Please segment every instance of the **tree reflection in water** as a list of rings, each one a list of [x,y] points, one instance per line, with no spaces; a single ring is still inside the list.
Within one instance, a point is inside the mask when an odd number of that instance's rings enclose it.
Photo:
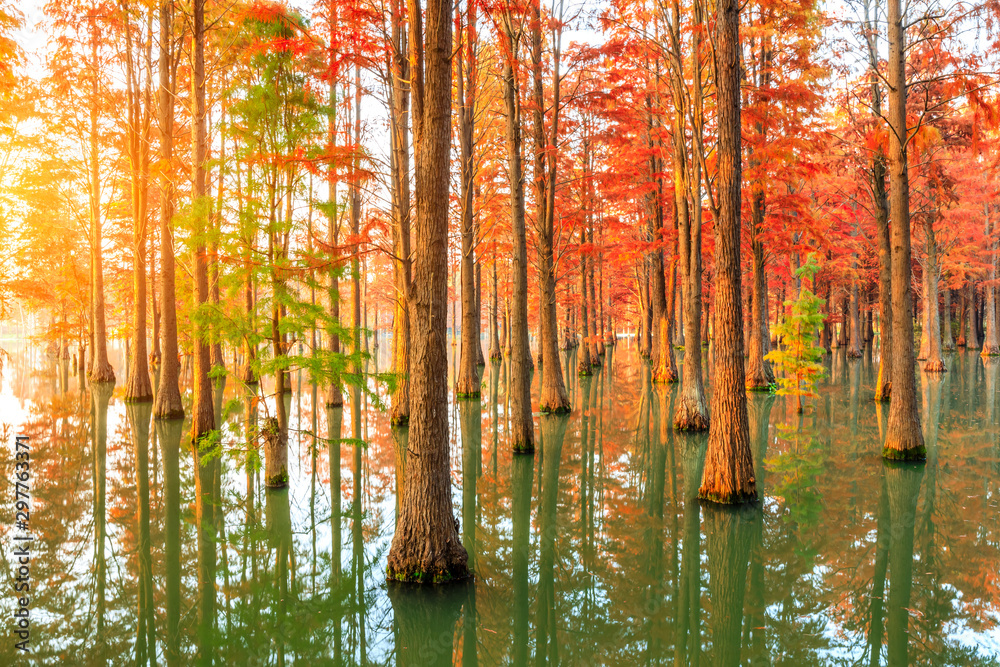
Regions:
[[[476,579],[460,585],[427,589],[385,585],[384,570],[407,453],[407,429],[394,429],[363,392],[351,391],[347,408],[322,408],[323,391],[304,381],[281,401],[289,416],[290,486],[286,492],[263,491],[255,423],[276,408],[268,380],[253,392],[239,382],[216,383],[221,452],[194,451],[186,422],[150,420],[148,405],[126,405],[109,387],[81,386],[67,377],[64,363],[25,351],[14,355],[3,385],[19,401],[21,430],[32,438],[37,546],[33,567],[36,587],[33,645],[39,661],[72,664],[535,664],[752,665],[775,664],[997,664],[1000,606],[993,580],[1000,557],[997,515],[1000,444],[1000,363],[960,350],[948,362],[950,373],[919,376],[927,464],[917,467],[883,464],[879,456],[886,408],[872,401],[875,361],[829,358],[830,374],[801,421],[785,398],[756,394],[747,399],[760,506],[737,512],[700,505],[696,498],[706,436],[674,432],[670,423],[677,386],[651,384],[648,367],[624,344],[608,350],[603,368],[591,378],[566,377],[574,412],[567,416],[536,415],[537,454],[515,458],[506,447],[506,365],[495,361],[485,368],[483,399],[451,404],[453,502]],[[0,664],[13,663],[12,647],[3,646]]]

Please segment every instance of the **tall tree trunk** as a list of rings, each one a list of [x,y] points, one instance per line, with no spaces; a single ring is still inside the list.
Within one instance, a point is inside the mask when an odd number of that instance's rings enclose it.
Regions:
[[[206,249],[204,243],[206,220],[206,164],[205,81],[204,48],[205,44],[204,11],[205,0],[194,0],[191,54],[192,78],[191,112],[192,120],[192,199],[195,245],[193,256],[196,308],[202,309],[209,299],[208,272]],[[209,377],[210,363],[210,350],[207,330],[196,318],[193,322],[194,367],[192,421],[192,440],[200,447],[202,439],[215,429],[215,420],[211,382]]]
[[[561,28],[557,32],[553,58],[553,97],[550,147],[546,140],[544,121],[545,100],[541,61],[542,45],[540,0],[530,2],[531,20],[531,51],[533,86],[532,105],[534,143],[534,171],[536,210],[536,231],[539,260],[540,321],[539,340],[541,367],[541,382],[539,396],[539,408],[542,413],[568,413],[571,409],[565,386],[561,361],[558,350],[558,329],[556,307],[556,279],[554,263],[554,228],[558,133],[559,133]]]
[[[339,276],[341,267],[339,246],[340,224],[338,213],[338,176],[335,164],[327,171],[328,203],[328,243],[330,247],[328,296],[331,319],[340,327],[340,303]],[[330,75],[329,90],[329,110],[327,129],[327,145],[332,154],[337,146],[337,107],[339,102],[337,92],[339,52],[332,46],[337,25],[336,4],[332,2],[330,22],[330,47],[328,51],[328,70]],[[335,365],[325,400],[326,408],[342,407],[344,403],[342,381],[339,371]],[[341,355],[341,342],[339,334],[331,330],[329,344],[331,355]]]
[[[93,383],[115,382],[115,375],[108,358],[103,272],[103,249],[101,211],[101,190],[100,183],[98,110],[99,98],[98,75],[99,70],[98,51],[98,27],[96,21],[96,11],[90,14],[91,46],[91,60],[90,67],[92,71],[89,146],[90,188],[91,260],[92,278],[91,282],[93,331],[94,339],[92,344],[93,360],[91,365],[90,380]]]
[[[984,306],[985,333],[981,353],[982,358],[1000,355],[1000,332],[998,332],[997,303],[996,295],[997,291],[994,282],[997,276],[997,232],[998,226],[995,222],[991,227],[989,204],[987,205],[986,228],[986,237],[989,238],[992,232],[994,238],[989,242],[989,281],[984,289],[985,308]]]
[[[875,213],[879,268],[878,273],[880,325],[880,344],[879,363],[874,400],[879,402],[888,401],[891,393],[892,331],[892,270],[889,222],[889,207],[885,183],[887,172],[886,157],[882,149],[873,153],[870,171],[870,183]],[[869,8],[871,0],[867,0],[864,7],[868,50],[870,85],[872,93],[872,114],[877,122],[881,122],[882,104],[881,76],[878,71],[879,59],[877,41],[879,30],[875,27]]]
[[[757,501],[757,493],[749,434],[743,351],[740,254],[741,177],[739,0],[719,0],[716,22],[716,57],[718,116],[718,213],[715,224],[715,285],[714,316],[715,330],[713,375],[712,416],[706,460],[699,497],[726,504]]]
[[[175,255],[172,225],[174,202],[173,183],[167,171],[161,171],[159,176],[160,198],[160,243],[162,327],[162,363],[159,375],[159,384],[154,400],[154,417],[158,419],[175,419],[184,417],[184,411],[179,390],[179,378],[180,364],[178,349],[175,285]],[[160,6],[159,67],[158,103],[160,142],[160,159],[165,164],[171,164],[173,159],[174,94],[175,90],[173,42],[173,1],[165,0]]]
[[[447,296],[447,254],[451,99],[452,9],[451,0],[428,0],[425,38],[420,0],[409,0],[410,57],[416,175],[416,242],[410,314],[413,329],[411,367],[411,417],[404,494],[388,558],[387,577],[392,580],[432,583],[464,579],[469,575],[467,553],[460,541],[457,522],[452,512],[449,446],[448,371],[446,340]]]
[[[864,336],[861,324],[860,294],[859,293],[858,280],[852,280],[850,295],[850,327],[851,325],[849,344],[847,355],[848,359],[858,359],[862,357],[862,350],[864,346]]]
[[[767,281],[763,241],[759,237],[760,232],[756,230],[752,244],[752,264],[751,319],[750,346],[748,358],[746,387],[750,390],[766,390],[776,382],[770,362],[764,357],[770,352],[770,334],[768,326],[767,291]],[[765,202],[762,191],[757,193],[752,211],[752,225],[758,230],[763,224]]]
[[[980,347],[979,338],[979,330],[977,300],[974,280],[970,277],[967,285],[965,302],[966,338],[966,347],[974,349]]]
[[[941,327],[942,335],[942,351],[955,351],[955,343],[952,331],[952,307],[951,290],[948,286],[947,281],[947,276],[944,280],[943,297],[943,303]]]
[[[475,38],[476,8],[471,2],[468,6],[467,25],[460,32],[459,44],[456,52],[459,128],[461,183],[460,203],[461,213],[461,279],[462,335],[459,373],[456,385],[456,392],[459,398],[476,398],[480,396],[480,383],[478,369],[481,348],[479,343],[480,333],[480,319],[476,293],[476,232],[474,212],[474,180],[475,176],[474,149],[474,129],[476,106],[477,71]],[[461,12],[456,8],[456,25],[461,26]]]
[[[502,351],[498,327],[498,291],[497,258],[494,247],[492,267],[492,282],[490,314],[490,333],[491,339],[489,356],[492,361],[499,361],[502,357]]]
[[[896,460],[924,460],[926,456],[915,395],[912,305],[910,224],[906,142],[908,135],[906,119],[905,40],[901,0],[889,0],[887,13],[889,49],[888,67],[889,101],[889,159],[893,328],[892,343],[892,394],[883,457]]]
[[[926,359],[924,366],[924,372],[944,372],[946,368],[941,355],[941,329],[938,305],[938,286],[940,269],[937,254],[937,247],[933,227],[935,213],[924,215],[924,231],[926,251],[926,258],[924,274],[924,333],[922,341],[926,340],[926,351],[922,343],[920,358]]]
[[[578,375],[583,376],[592,375],[590,354],[588,305],[587,300],[587,260],[582,250],[583,245],[586,241],[585,229],[581,228],[580,237],[579,267],[580,273],[580,291],[581,297],[580,302],[581,332],[582,343],[578,354]]]
[[[517,60],[517,39],[512,17],[508,14],[503,18],[507,53],[504,66],[504,99],[506,111],[507,141],[509,166],[508,171],[511,194],[511,209],[513,277],[512,291],[513,305],[510,315],[510,382],[508,387],[511,409],[510,441],[513,451],[527,453],[534,452],[534,439],[530,389],[530,354],[527,315],[527,256],[525,232],[525,210],[521,145],[521,114],[513,65]]]
[[[132,355],[129,361],[130,366],[125,389],[125,401],[137,403],[153,401],[153,393],[149,374],[147,350],[147,289],[146,266],[147,214],[151,112],[151,39],[145,42],[148,47],[144,48],[141,39],[139,45],[145,56],[146,76],[140,101],[140,85],[135,58],[131,21],[125,20],[126,48],[126,86],[127,110],[129,123],[126,133],[131,176],[131,207],[133,227],[133,308]]]
[[[684,143],[686,110],[681,106],[676,109],[673,140],[675,203],[678,209],[679,248],[682,281],[683,323],[685,344],[680,399],[676,404],[673,420],[675,430],[702,431],[709,429],[709,418],[705,396],[702,366],[702,327],[701,188],[701,172],[696,160],[690,169],[686,161],[686,147]],[[697,30],[693,36],[694,72],[694,94],[693,133],[697,151],[701,142],[704,122],[700,67],[701,31]],[[672,40],[674,53],[680,57],[680,17],[679,2],[673,2]],[[675,97],[683,101],[684,75],[676,70],[673,74]],[[695,3],[696,23],[701,25],[701,4]]]

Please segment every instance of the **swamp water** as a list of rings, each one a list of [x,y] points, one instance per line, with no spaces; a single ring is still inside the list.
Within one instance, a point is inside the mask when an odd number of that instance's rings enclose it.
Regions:
[[[889,408],[871,402],[877,361],[826,356],[828,375],[804,416],[796,415],[794,399],[750,394],[748,411],[761,506],[740,511],[714,509],[695,500],[708,436],[674,433],[669,423],[678,386],[652,386],[648,368],[623,341],[591,379],[567,375],[573,412],[569,417],[536,417],[537,454],[514,457],[505,444],[505,366],[486,365],[481,399],[449,405],[454,510],[476,579],[465,584],[423,589],[385,584],[384,568],[394,526],[398,462],[405,458],[405,432],[393,432],[376,396],[348,396],[344,410],[328,410],[305,372],[291,376],[288,491],[262,490],[260,473],[246,473],[246,399],[232,377],[217,395],[217,413],[225,416],[221,453],[196,470],[185,424],[151,422],[150,407],[124,404],[121,380],[113,393],[89,390],[65,363],[21,343],[4,369],[0,400],[5,442],[2,465],[11,480],[13,434],[30,435],[33,480],[31,644],[34,664],[176,664],[635,665],[996,665],[1000,655],[1000,362],[961,351],[946,357],[949,373],[918,378],[928,462],[920,467],[882,464],[880,440]],[[0,506],[0,536],[8,582],[12,580],[13,491]],[[18,662],[10,621],[16,604],[9,584],[0,604],[9,639],[0,646],[0,665]],[[368,370],[386,370],[389,345],[385,340]],[[274,411],[273,399],[258,406],[258,420]],[[563,370],[577,367],[570,353]]]

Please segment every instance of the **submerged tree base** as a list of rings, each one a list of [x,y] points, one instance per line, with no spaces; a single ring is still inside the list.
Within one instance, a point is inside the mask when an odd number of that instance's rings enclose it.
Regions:
[[[546,405],[540,406],[539,410],[542,414],[549,415],[558,415],[569,414],[572,410],[570,404],[561,404],[563,405],[550,406]]]
[[[474,391],[465,391],[467,392],[457,391],[456,394],[456,398],[460,400],[479,399],[481,398],[481,393],[478,389]]]
[[[696,432],[707,431],[709,428],[709,419],[707,414],[688,404],[682,401],[677,407],[674,417],[673,428],[678,431]]]
[[[110,364],[106,363],[105,364],[94,367],[89,376],[89,381],[94,384],[112,383],[116,382],[115,374]]]
[[[393,427],[404,427],[408,426],[409,422],[409,415],[403,414],[399,414],[397,415],[393,415],[390,420],[390,425]],[[328,405],[327,407],[332,407]]]
[[[704,503],[708,503],[731,506],[736,505],[752,505],[758,503],[758,497],[757,493],[735,492],[721,493],[700,489],[698,499]]]
[[[515,441],[512,446],[513,454],[534,454],[535,450],[533,443],[528,443],[517,441]]]
[[[883,458],[888,461],[903,462],[921,462],[926,461],[926,447],[922,445],[905,449],[897,449],[886,445],[883,449]]]
[[[468,581],[474,576],[464,564],[449,568],[432,568],[425,571],[417,566],[409,570],[397,570],[387,566],[386,576],[388,581],[406,584],[444,584]]]
[[[987,346],[985,344],[980,354],[983,357],[1000,356],[1000,347],[994,346]]]
[[[654,373],[653,380],[654,383],[663,384],[677,383],[679,380],[677,373],[672,369],[659,369]]]
[[[772,383],[761,385],[757,384],[751,385],[749,380],[746,385],[746,391],[751,392],[764,393],[768,393],[772,391],[776,388],[776,384]]]
[[[924,372],[941,373],[948,371],[943,361],[939,359],[927,361],[924,365],[923,368]]]

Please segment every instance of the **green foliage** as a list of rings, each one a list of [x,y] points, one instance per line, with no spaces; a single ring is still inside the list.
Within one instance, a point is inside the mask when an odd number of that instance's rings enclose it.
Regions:
[[[798,397],[798,411],[803,412],[802,397],[815,397],[815,382],[825,374],[822,365],[818,363],[824,351],[817,344],[817,328],[821,326],[826,316],[820,310],[826,301],[814,295],[807,285],[807,279],[812,280],[819,269],[814,253],[810,253],[805,263],[795,272],[802,280],[799,296],[795,301],[787,300],[784,305],[791,308],[791,315],[776,326],[775,331],[781,341],[780,347],[765,356],[783,372],[776,393],[780,395],[789,395]]]

